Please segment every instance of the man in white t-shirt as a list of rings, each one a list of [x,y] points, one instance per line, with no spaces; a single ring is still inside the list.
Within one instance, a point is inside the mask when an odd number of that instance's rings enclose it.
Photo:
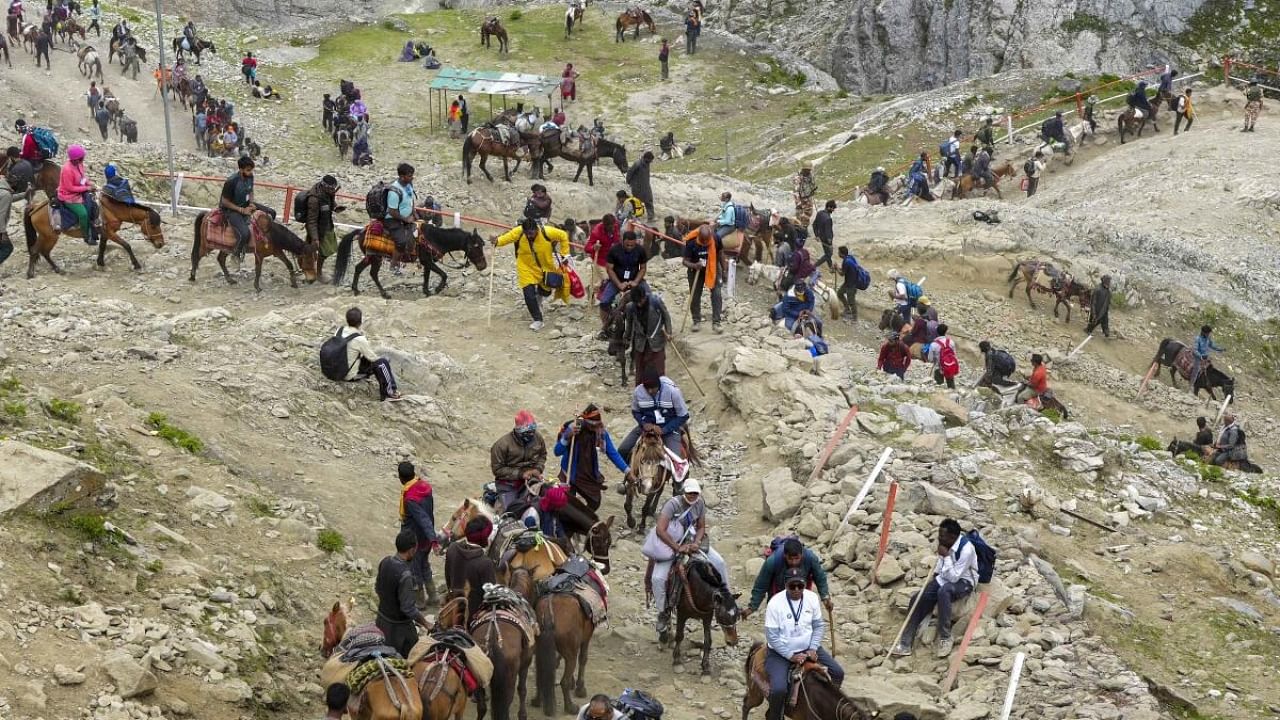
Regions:
[[[787,569],[784,574],[785,592],[776,594],[768,602],[765,612],[765,628],[767,644],[765,670],[770,684],[766,720],[782,720],[787,697],[788,681],[792,665],[815,660],[827,669],[834,684],[839,688],[844,678],[844,670],[821,645],[826,631],[826,623],[823,618],[821,600],[815,592],[806,589],[807,576],[799,567]]]
[[[354,336],[346,346],[348,366],[347,380],[352,381],[374,376],[378,382],[381,401],[396,402],[401,400],[402,396],[399,392],[388,360],[379,356],[374,352],[371,344],[361,329],[362,321],[362,311],[356,306],[346,312],[346,326],[342,330],[342,338]]]
[[[923,591],[904,631],[900,642],[892,651],[891,655],[900,656],[910,655],[915,633],[919,625],[937,608],[937,657],[948,657],[953,649],[951,612],[952,604],[970,594],[978,583],[978,562],[975,548],[965,535],[956,520],[948,518],[941,523],[939,533],[938,558],[934,573],[934,579]]]

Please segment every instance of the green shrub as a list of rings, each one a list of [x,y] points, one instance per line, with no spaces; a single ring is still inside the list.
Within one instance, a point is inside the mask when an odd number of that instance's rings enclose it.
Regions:
[[[6,416],[15,421],[19,421],[27,415],[27,405],[21,401],[5,402],[3,406],[3,411]]]
[[[519,9],[513,9],[509,15],[509,20],[514,22],[520,20],[523,16],[523,12]]]
[[[1127,295],[1122,291],[1118,291],[1111,294],[1111,307],[1118,309],[1125,309],[1128,305]]]
[[[162,560],[157,558],[148,562],[144,567],[148,572],[155,574],[160,572],[164,569],[164,564]]]
[[[1101,36],[1109,32],[1110,26],[1105,20],[1095,15],[1083,12],[1076,12],[1072,17],[1062,22],[1060,27],[1067,33],[1074,35],[1086,31],[1090,31]]]
[[[768,71],[762,72],[757,72],[755,79],[760,84],[768,86],[782,86],[800,89],[806,84],[807,78],[803,72],[797,71],[793,73],[788,71],[775,58],[766,58],[766,62],[769,67]]]
[[[317,535],[316,542],[316,546],[323,551],[330,554],[341,552],[346,546],[345,539],[342,534],[335,530],[329,529],[322,529]]]
[[[20,389],[21,385],[20,381],[16,377],[9,376],[0,381],[0,397],[6,397],[10,394]]]
[[[1222,468],[1216,465],[1201,462],[1198,469],[1201,479],[1207,482],[1221,482],[1224,476]]]
[[[78,403],[62,400],[58,398],[53,398],[45,404],[45,408],[51,416],[62,421],[73,424],[78,422],[82,408]]]
[[[169,423],[165,414],[154,412],[148,416],[147,425],[156,431],[158,436],[164,439],[172,445],[193,454],[197,454],[203,451],[204,445],[199,438],[184,430]]]
[[[105,516],[93,513],[71,515],[67,522],[68,527],[88,541],[100,541],[112,536],[105,527]]]
[[[1059,411],[1053,408],[1046,408],[1041,411],[1041,414],[1056,424],[1060,423],[1063,419]]]
[[[1146,435],[1136,438],[1136,443],[1145,450],[1152,451],[1157,451],[1163,449],[1165,446],[1160,440],[1152,436]]]

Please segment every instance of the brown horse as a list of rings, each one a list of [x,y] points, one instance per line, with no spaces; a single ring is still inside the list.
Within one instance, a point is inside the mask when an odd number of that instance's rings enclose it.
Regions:
[[[471,184],[471,166],[474,158],[479,155],[479,167],[489,181],[493,183],[493,178],[486,167],[487,158],[491,155],[502,157],[504,166],[504,180],[511,183],[511,172],[509,160],[513,159],[520,160],[527,155],[531,158],[535,175],[539,172],[541,164],[540,148],[528,147],[523,141],[513,145],[504,144],[497,129],[481,127],[473,130],[464,138],[462,159],[466,183]]]
[[[544,592],[537,600],[535,604],[539,630],[536,646],[536,685],[538,701],[547,717],[555,714],[555,702],[554,691],[556,670],[563,659],[565,667],[560,683],[564,712],[571,715],[576,711],[576,705],[571,696],[586,698],[585,673],[591,640],[596,626],[591,615],[583,606],[584,602],[591,603],[596,598],[588,597],[580,598],[579,593],[594,595],[597,591],[587,588],[579,587],[571,591]]]
[[[492,48],[490,37],[497,38],[499,54],[505,54],[509,53],[509,40],[508,33],[497,17],[490,17],[480,26],[481,44],[483,47]]]
[[[675,608],[675,637],[673,651],[673,665],[683,665],[682,647],[686,620],[691,618],[703,621],[703,636],[701,662],[701,675],[710,675],[711,625],[713,619],[721,625],[728,646],[736,646],[738,641],[736,626],[740,613],[735,601],[741,594],[734,594],[723,586],[715,568],[706,560],[693,558],[686,564],[677,559],[672,565],[669,578],[669,596],[676,595],[668,603]]]
[[[629,29],[633,29],[633,38],[638,40],[640,28],[643,26],[648,28],[651,34],[656,34],[656,24],[648,12],[639,8],[632,8],[620,14],[617,18],[615,24],[615,42],[625,42],[625,32]]]
[[[288,271],[291,288],[298,289],[296,272],[285,251],[298,257],[299,264],[308,283],[314,282],[317,276],[316,261],[318,252],[316,247],[305,242],[285,226],[272,220],[265,212],[255,211],[249,221],[251,232],[250,243],[255,263],[254,287],[261,292],[260,279],[264,258],[273,256],[281,260]],[[217,250],[217,261],[228,284],[236,284],[236,280],[230,276],[226,263],[227,257],[234,248],[235,235],[229,226],[220,227],[220,237],[207,237],[206,218],[209,212],[200,212],[194,222],[193,244],[191,254],[192,266],[189,281],[194,282],[200,259]]]
[[[1090,309],[1093,289],[1087,285],[1078,281],[1069,273],[1064,272],[1060,277],[1054,279],[1049,289],[1055,297],[1054,314],[1055,320],[1058,316],[1058,307],[1061,305],[1066,307],[1066,315],[1065,322],[1070,322],[1073,301],[1079,304],[1083,311]]]
[[[512,703],[518,698],[517,716],[521,720],[527,720],[527,676],[534,657],[534,643],[540,632],[529,606],[499,607],[482,603],[473,616],[468,630],[478,646],[484,651],[493,664],[493,678],[490,688],[494,719],[499,720],[510,720]],[[532,584],[528,571],[522,569],[513,576],[511,588],[523,597],[532,594]],[[485,718],[484,708],[478,708],[477,720]]]
[[[953,184],[952,199],[963,199],[974,189],[978,181],[971,174],[963,174]],[[1002,195],[998,186],[1001,180],[1006,177],[1011,177],[1017,174],[1012,162],[1006,161],[992,170],[994,181],[989,189],[994,190],[998,198],[1002,199]]]
[[[1126,133],[1135,134],[1140,137],[1148,119],[1152,120],[1154,127],[1154,112],[1150,117],[1145,116],[1140,119],[1136,117],[1135,109],[1131,107],[1123,112],[1118,118],[1118,128],[1121,144],[1126,143]]]
[[[7,67],[12,68],[12,65],[10,57],[10,52],[8,40],[2,35],[0,35],[0,54],[2,54]]]
[[[358,695],[352,693],[347,709],[351,717],[360,720],[420,720],[424,717],[421,696],[413,690],[412,681],[380,658],[366,662],[380,662],[382,676],[368,681]],[[340,654],[335,652],[347,635],[350,611],[346,604],[338,601],[324,620],[324,628],[320,652],[327,660],[321,674],[323,683],[328,684],[345,681],[348,674],[355,666],[341,663]]]
[[[129,243],[119,236],[119,230],[124,223],[140,225],[144,235],[156,249],[163,248],[165,241],[161,227],[161,218],[156,211],[140,206],[131,206],[111,199],[101,195],[100,213],[103,224],[103,232],[98,244],[97,265],[100,269],[105,267],[105,253],[107,242],[113,242],[123,247],[127,253],[134,270],[140,270],[142,266]],[[51,260],[50,253],[55,246],[60,235],[83,238],[79,226],[56,232],[52,226],[47,200],[26,207],[22,217],[29,256],[27,278],[34,278],[37,259],[43,257],[55,272],[61,274],[62,269]]]
[[[1049,287],[1039,283],[1041,276],[1046,277],[1052,282],[1057,280],[1063,274],[1053,264],[1046,261],[1035,259],[1026,259],[1018,262],[1011,271],[1007,279],[1009,284],[1008,297],[1012,298],[1018,283],[1026,283],[1026,296],[1031,307],[1036,307],[1032,296],[1033,289],[1039,292],[1052,292]]]
[[[871,716],[865,713],[833,683],[827,671],[817,663],[806,663],[802,670],[796,704],[785,711],[785,716],[791,720],[868,720]],[[765,702],[769,693],[769,682],[764,673],[764,659],[767,649],[763,643],[757,642],[752,645],[744,665],[746,685],[747,689],[742,702],[742,719],[747,720],[751,710]]]
[[[396,259],[402,262],[420,263],[423,268],[423,295],[428,296],[441,293],[447,284],[447,275],[437,262],[454,253],[462,252],[464,259],[458,269],[471,265],[482,271],[487,267],[484,240],[474,228],[470,233],[460,229],[440,228],[429,222],[419,222],[417,240],[409,252],[398,253]],[[370,274],[382,297],[389,300],[390,296],[380,282],[379,273],[383,259],[390,259],[389,254],[365,248],[365,230],[356,230],[347,234],[339,244],[336,255],[333,279],[334,286],[341,284],[352,253],[352,246],[358,243],[364,255],[356,265],[352,285],[353,294],[359,295],[359,279],[365,268],[370,268]],[[433,292],[429,281],[433,273],[441,278]]]
[[[81,41],[86,40],[86,28],[80,24],[75,17],[67,17],[69,18],[59,25],[58,32],[61,40],[68,44],[74,44],[74,36],[78,35]]]
[[[746,230],[742,232],[744,236],[743,246],[739,249],[738,256],[743,262],[744,266],[748,267],[757,262],[773,262],[772,252],[774,231],[777,224],[775,219],[776,211],[766,209],[762,211],[755,208],[753,204],[748,206],[748,222]]]
[[[497,566],[498,581],[503,582],[516,570],[525,569],[532,573],[532,578],[535,583],[548,578],[567,560],[567,555],[559,545],[549,542],[540,543],[523,550],[514,546],[514,539],[524,527],[517,521],[507,524],[503,523],[492,508],[482,500],[469,497],[454,511],[441,534],[445,540],[463,537],[467,523],[477,517],[486,517],[494,526],[494,534],[491,538],[488,555]],[[514,550],[504,563],[504,557],[509,549]]]
[[[422,720],[462,720],[467,704],[468,695],[459,666],[464,660],[455,649],[446,644],[436,644],[424,652],[417,649],[431,644],[435,638],[427,637],[420,641],[419,646],[410,652],[413,674],[419,690],[423,711]],[[447,602],[440,610],[431,634],[465,626],[466,597],[457,597]]]
[[[655,429],[646,429],[642,434],[633,452],[631,463],[632,472],[625,480],[625,496],[624,507],[627,517],[627,527],[634,529],[637,524],[632,512],[634,499],[638,496],[644,497],[639,519],[639,532],[644,533],[646,519],[654,516],[663,491],[670,477],[670,472],[666,463],[666,454],[660,431]]]

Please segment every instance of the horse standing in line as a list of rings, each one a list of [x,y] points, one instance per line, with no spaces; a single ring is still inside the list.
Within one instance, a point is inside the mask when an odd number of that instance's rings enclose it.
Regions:
[[[497,17],[491,17],[480,26],[481,45],[486,48],[492,48],[491,37],[496,39],[498,43],[498,51],[500,55],[509,53],[509,37],[507,31],[502,25],[500,21]]]
[[[264,258],[272,256],[280,259],[287,269],[291,287],[298,290],[297,275],[285,251],[296,256],[307,282],[314,282],[317,275],[316,265],[317,251],[316,247],[305,242],[285,226],[273,220],[264,212],[259,210],[254,212],[249,221],[251,237],[249,243],[255,262],[254,289],[261,293],[260,279]],[[236,285],[236,280],[231,277],[225,262],[235,244],[235,233],[225,220],[214,238],[213,228],[205,222],[209,212],[200,212],[194,222],[193,243],[191,255],[192,265],[189,281],[194,283],[200,259],[213,252],[217,251],[217,261],[228,284]]]
[[[965,199],[971,191],[978,187],[979,180],[967,173],[960,176],[953,184],[952,199]],[[985,189],[995,190],[998,198],[1002,199],[1002,194],[999,188],[1000,181],[1006,177],[1012,177],[1017,174],[1012,162],[1006,161],[991,170],[994,180],[990,187]],[[877,197],[877,201],[881,198]]]
[[[482,271],[488,266],[484,252],[485,242],[475,229],[468,233],[460,229],[443,229],[423,221],[419,226],[416,240],[412,248],[406,252],[398,253],[398,258],[403,262],[416,262],[423,266],[423,295],[428,296],[441,293],[447,284],[447,275],[436,261],[445,255],[461,251],[466,258],[459,269],[469,264]],[[335,286],[341,284],[348,265],[352,246],[357,243],[365,254],[356,266],[352,284],[352,292],[359,296],[359,278],[365,268],[369,268],[371,276],[382,297],[388,300],[390,296],[380,282],[379,273],[383,259],[392,259],[391,255],[370,245],[366,249],[365,230],[353,230],[344,237],[339,244],[335,262],[333,282]],[[433,273],[439,276],[440,280],[433,293],[428,282]]]
[[[686,621],[691,618],[703,621],[703,635],[701,661],[701,675],[710,676],[711,626],[713,619],[721,625],[728,645],[736,647],[738,640],[736,624],[741,614],[735,602],[741,594],[734,594],[722,585],[717,570],[705,559],[691,558],[686,565],[678,558],[673,562],[668,581],[668,607],[673,610],[675,633],[672,656],[674,665],[683,665],[682,645],[684,638]]]
[[[479,156],[479,167],[489,181],[493,183],[493,178],[485,166],[489,155],[503,157],[504,171],[504,180],[511,182],[511,170],[509,160],[514,159],[520,161],[526,152],[531,156],[536,176],[542,167],[540,149],[529,148],[522,141],[510,146],[503,142],[497,130],[493,128],[481,127],[473,129],[463,140],[462,161],[466,183],[471,184],[471,165],[475,157]]]
[[[493,664],[493,673],[490,691],[494,720],[510,720],[511,705],[518,699],[517,715],[522,720],[526,719],[527,687],[528,672],[534,658],[534,647],[541,628],[523,616],[527,614],[532,618],[532,609],[526,605],[522,608],[495,607],[482,602],[472,618],[468,631]],[[521,568],[513,572],[509,587],[525,599],[533,594],[533,581],[528,570]],[[484,713],[481,707],[477,715],[477,720],[484,720]]]
[[[578,707],[571,697],[586,698],[585,674],[591,642],[596,626],[592,617],[584,608],[578,592],[595,593],[595,590],[575,589],[571,591],[544,592],[536,599],[535,608],[539,629],[535,645],[535,654],[537,665],[535,681],[538,703],[548,717],[555,715],[555,674],[562,659],[565,667],[560,683],[564,713],[572,715]]]
[[[632,475],[625,479],[625,493],[624,509],[626,513],[628,528],[635,529],[638,524],[632,513],[634,501],[638,497],[643,497],[642,506],[639,515],[639,532],[644,533],[646,518],[653,518],[665,487],[670,477],[670,472],[665,462],[666,454],[660,431],[653,429],[646,429],[642,433],[633,453],[631,465],[633,471]]]
[[[91,80],[95,78],[100,81],[104,80],[102,64],[100,57],[94,47],[90,45],[85,45],[79,49],[76,53],[78,60],[78,67],[80,71],[86,78]]]
[[[633,29],[633,39],[638,40],[640,28],[643,26],[648,28],[651,34],[656,34],[656,24],[648,12],[642,9],[637,8],[625,11],[618,16],[615,22],[615,42],[625,42],[625,32],[629,29]]]
[[[413,680],[405,676],[380,657],[364,661],[380,663],[383,676],[371,679],[366,682],[358,695],[353,693],[348,702],[348,713],[363,720],[423,720],[422,698],[413,686]],[[341,642],[347,638],[350,611],[345,603],[336,602],[324,620],[322,642],[320,649],[321,655],[327,659],[322,675],[322,683],[330,675],[334,681],[344,682],[348,676],[340,660],[340,653],[334,653],[342,647]]]
[[[99,269],[105,268],[105,253],[108,242],[113,242],[124,248],[134,270],[141,270],[142,266],[129,243],[119,236],[119,230],[124,223],[138,224],[144,235],[156,249],[164,248],[165,242],[161,226],[161,218],[155,210],[142,206],[123,203],[104,195],[100,195],[99,210],[103,226],[102,235],[99,239],[96,264]],[[76,238],[83,238],[78,225],[64,230],[53,229],[47,200],[27,206],[23,214],[23,225],[29,255],[27,279],[35,278],[35,268],[38,258],[43,257],[55,273],[62,274],[62,270],[51,258],[50,254],[61,234]]]

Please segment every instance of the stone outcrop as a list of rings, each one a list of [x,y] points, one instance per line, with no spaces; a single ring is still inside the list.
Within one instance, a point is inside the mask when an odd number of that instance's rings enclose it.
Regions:
[[[35,512],[46,512],[53,506],[85,500],[102,488],[104,478],[102,473],[92,466],[54,452],[11,440],[0,441],[0,516],[15,510],[27,510]]]

